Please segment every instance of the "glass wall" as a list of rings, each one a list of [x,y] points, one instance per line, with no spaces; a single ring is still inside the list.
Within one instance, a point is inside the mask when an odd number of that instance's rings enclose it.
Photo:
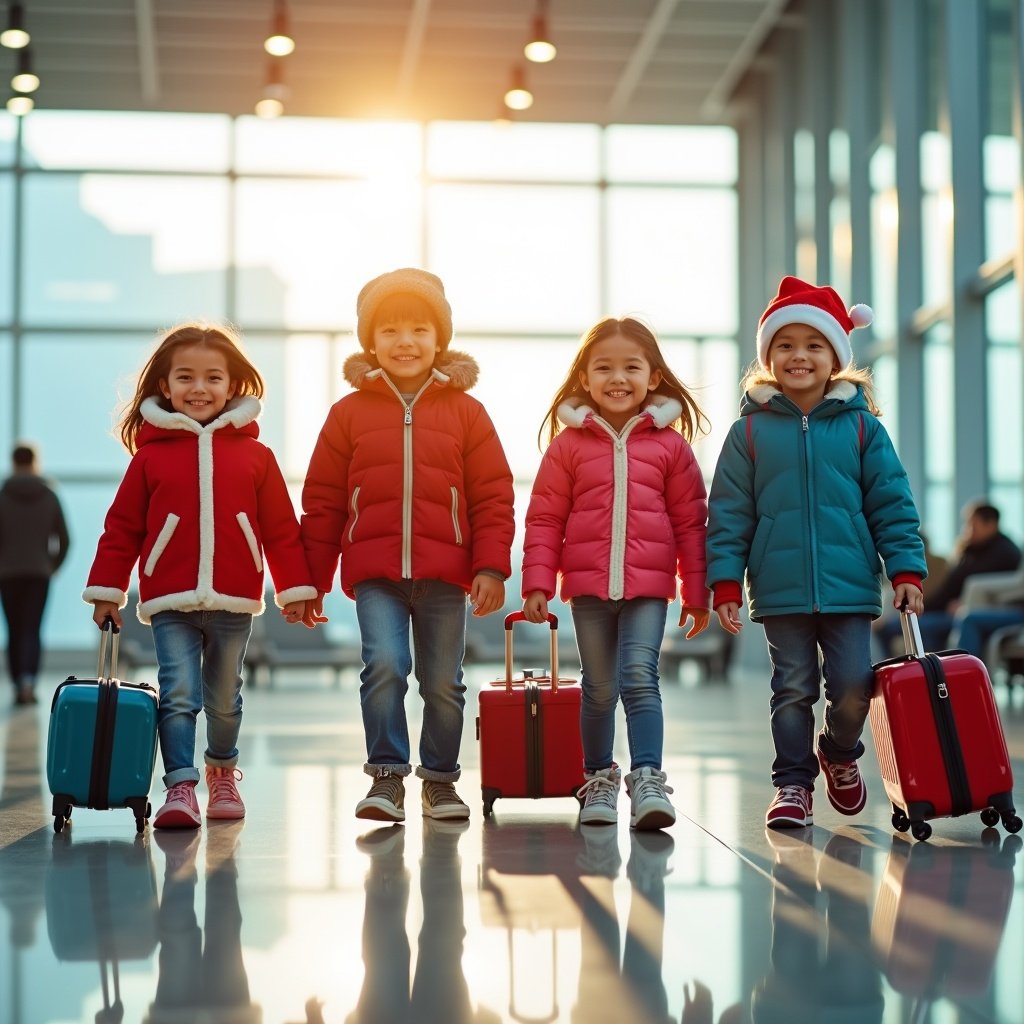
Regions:
[[[738,402],[737,305],[736,142],[731,128],[457,123],[348,122],[299,118],[274,121],[207,115],[35,111],[21,123],[0,117],[0,441],[35,440],[69,510],[73,547],[47,616],[48,645],[76,647],[91,641],[89,617],[78,600],[105,511],[128,458],[115,436],[116,415],[161,329],[186,318],[227,319],[241,326],[248,349],[269,383],[261,434],[275,449],[296,496],[315,440],[330,404],[347,391],[340,368],[355,346],[355,296],[369,278],[399,266],[423,265],[442,276],[453,308],[457,348],[470,352],[482,368],[475,394],[488,406],[524,494],[540,458],[536,437],[541,418],[572,357],[580,333],[605,314],[637,314],[652,323],[674,367],[708,409],[715,430],[697,446],[708,477]],[[74,429],[54,410],[74,410]]]

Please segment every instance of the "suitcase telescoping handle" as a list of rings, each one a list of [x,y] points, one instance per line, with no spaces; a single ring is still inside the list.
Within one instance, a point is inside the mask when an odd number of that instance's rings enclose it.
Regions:
[[[111,679],[116,678],[119,648],[119,627],[114,623],[112,618],[108,616],[101,627],[101,633],[96,676],[101,680],[107,678]],[[108,646],[110,653],[109,674],[105,673],[105,669]]]
[[[512,629],[513,623],[527,621],[522,611],[508,613],[504,620],[505,638],[505,671],[506,693],[512,693],[512,664],[513,660]],[[550,628],[550,672],[552,692],[557,692],[558,684],[557,616],[550,612],[546,617]]]
[[[925,652],[917,615],[908,610],[906,601],[900,608],[900,622],[907,655],[913,657],[920,658],[924,656]]]

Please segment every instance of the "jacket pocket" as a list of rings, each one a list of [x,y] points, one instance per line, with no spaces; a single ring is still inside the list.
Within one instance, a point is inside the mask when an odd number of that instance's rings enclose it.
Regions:
[[[360,486],[356,486],[353,490],[350,503],[351,513],[352,517],[347,538],[349,542],[353,542],[354,533],[359,517],[359,510],[358,503],[360,490]]]
[[[259,544],[247,515],[245,512],[239,512],[236,517],[250,551],[256,569],[259,573],[263,571],[263,563]]]
[[[459,524],[459,496],[458,489],[454,486],[450,486],[451,496],[451,514],[455,539],[455,543],[460,546],[462,545],[462,536]]]
[[[751,575],[756,576],[761,567],[775,521],[771,516],[762,516],[758,522],[752,542],[748,562],[748,567]]]
[[[143,569],[144,575],[148,576],[152,575],[161,556],[168,544],[180,520],[176,514],[168,513],[165,522],[158,535]]]
[[[881,570],[881,562],[864,515],[860,512],[856,512],[851,517],[854,528],[869,569],[874,574],[878,574]]]

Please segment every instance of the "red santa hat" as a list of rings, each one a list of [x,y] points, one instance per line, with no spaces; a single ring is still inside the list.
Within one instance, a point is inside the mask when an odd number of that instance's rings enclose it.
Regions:
[[[760,363],[766,367],[769,347],[775,334],[785,326],[798,323],[805,324],[820,332],[830,343],[835,353],[841,370],[847,368],[852,362],[851,332],[856,328],[869,326],[873,319],[873,311],[868,305],[858,304],[847,309],[836,291],[828,286],[819,287],[792,276],[786,276],[781,281],[777,293],[761,317],[757,334],[757,350]]]

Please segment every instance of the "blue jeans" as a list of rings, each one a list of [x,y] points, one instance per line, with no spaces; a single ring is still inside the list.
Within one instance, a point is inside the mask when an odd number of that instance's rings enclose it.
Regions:
[[[632,772],[643,766],[661,769],[664,729],[658,666],[668,607],[667,601],[659,598],[637,598],[626,600],[608,600],[590,596],[579,596],[572,599],[571,606],[582,671],[581,729],[585,768],[589,773],[612,766],[616,707],[621,696],[625,713]]]
[[[997,608],[981,608],[968,613],[960,620],[958,631],[955,625],[950,646],[962,649],[980,659],[984,657],[984,648],[990,636],[997,630],[1006,626],[1024,624],[1024,609],[1012,607],[999,607]],[[997,666],[993,665],[988,668],[993,671]]]
[[[438,781],[456,781],[462,772],[458,761],[462,735],[466,687],[463,682],[467,597],[463,588],[438,580],[401,580],[374,579],[356,585],[355,592],[364,667],[361,673],[360,697],[367,753],[364,771],[372,776],[384,766],[397,775],[407,775],[412,771],[405,701],[413,659],[409,641],[409,627],[411,621],[416,677],[424,706],[419,748],[420,765],[415,772],[421,778]]]
[[[200,774],[194,764],[197,716],[201,708],[205,711],[207,731],[206,764],[223,767],[235,767],[238,757],[237,741],[242,717],[242,679],[243,661],[252,623],[251,614],[223,611],[165,611],[152,616],[152,626],[158,669],[160,704],[158,717],[160,746],[165,769],[164,784],[168,787],[183,781],[199,780]]]
[[[868,712],[873,680],[870,652],[870,616],[866,614],[796,614],[765,617],[763,621],[772,667],[771,728],[776,754],[771,777],[775,786],[797,785],[810,789],[820,769],[814,749],[814,704],[819,700],[822,675],[826,700],[824,725],[818,744],[825,757],[834,762],[849,763],[863,755],[864,747],[860,739]],[[823,662],[819,671],[819,647]]]

